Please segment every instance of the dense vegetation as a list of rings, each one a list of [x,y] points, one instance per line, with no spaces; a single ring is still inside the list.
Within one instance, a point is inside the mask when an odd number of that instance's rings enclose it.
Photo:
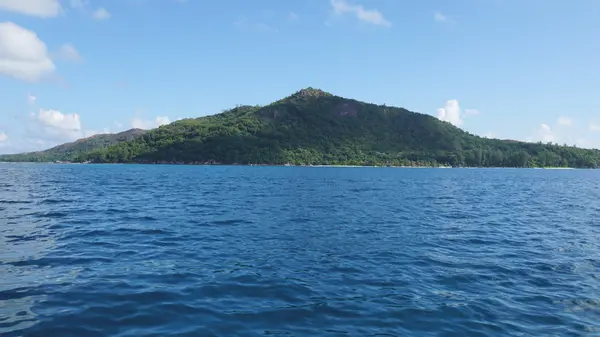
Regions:
[[[240,106],[216,115],[178,121],[151,131],[139,138],[80,156],[79,160],[89,160],[93,162],[186,163],[257,164],[301,164],[359,165],[432,166],[443,165],[497,167],[538,167],[542,166],[565,167],[597,167],[600,163],[600,151],[548,144],[496,140],[478,137],[428,115],[411,112],[406,109],[369,104],[332,95],[309,87],[267,106]]]
[[[91,151],[105,148],[112,145],[134,139],[148,132],[140,129],[131,129],[129,130],[115,134],[100,134],[85,138],[72,142],[63,144],[44,151],[26,153],[11,155],[0,155],[0,161],[25,162],[41,162],[64,161],[73,161],[83,154]]]
[[[600,151],[551,144],[529,143],[478,137],[431,116],[398,108],[365,103],[332,95],[309,87],[267,106],[239,106],[216,115],[177,121],[150,131],[134,139],[87,152],[83,151],[72,159],[78,161],[132,163],[197,163],[220,164],[366,165],[431,166],[444,165],[490,167],[578,167],[595,168],[600,165]]]

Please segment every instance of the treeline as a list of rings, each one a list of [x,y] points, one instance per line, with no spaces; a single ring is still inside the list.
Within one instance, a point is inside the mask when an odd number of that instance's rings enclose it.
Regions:
[[[221,144],[220,148],[194,148],[189,151],[185,151],[185,146],[178,146],[178,151],[147,148],[152,150],[138,151],[128,146],[116,146],[109,149],[93,152],[77,160],[99,163],[168,163],[231,164],[318,165],[355,165],[378,166],[444,166],[467,167],[558,167],[597,168],[600,162],[600,156],[586,153],[578,153],[580,149],[560,150],[563,156],[548,149],[555,146],[541,145],[547,149],[534,154],[530,153],[523,149],[518,149],[506,151],[496,150],[473,150],[454,152],[426,152],[370,153],[350,148],[344,148],[328,153],[324,153],[315,149],[298,148],[294,149],[282,149],[276,146],[252,147],[248,145],[242,146],[238,144]]]

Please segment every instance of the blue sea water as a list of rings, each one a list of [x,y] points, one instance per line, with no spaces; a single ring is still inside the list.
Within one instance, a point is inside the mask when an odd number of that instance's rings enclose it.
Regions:
[[[0,336],[465,336],[600,336],[600,171],[577,170],[334,168],[193,166],[0,164]]]

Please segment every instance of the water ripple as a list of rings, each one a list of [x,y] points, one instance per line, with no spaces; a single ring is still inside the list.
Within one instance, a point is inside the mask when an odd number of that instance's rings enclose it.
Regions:
[[[600,202],[597,197],[600,187],[598,171],[373,169],[101,165],[41,165],[20,164],[0,166],[0,336],[217,336],[250,335],[289,336],[489,336],[600,335]]]

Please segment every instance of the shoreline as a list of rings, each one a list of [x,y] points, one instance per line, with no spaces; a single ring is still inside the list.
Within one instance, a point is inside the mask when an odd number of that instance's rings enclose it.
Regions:
[[[458,166],[456,167],[439,165],[441,166],[407,166],[385,165],[340,165],[326,164],[320,165],[272,164],[239,164],[235,163],[231,164],[214,163],[206,162],[189,163],[177,162],[161,162],[131,163],[105,163],[83,162],[4,162],[0,161],[0,164],[52,164],[75,165],[172,165],[195,166],[246,166],[251,167],[255,166],[274,167],[304,167],[327,168],[393,168],[416,169],[525,169],[548,170],[594,170],[597,168],[552,167],[510,167],[506,166],[484,167],[483,166],[463,167]]]

